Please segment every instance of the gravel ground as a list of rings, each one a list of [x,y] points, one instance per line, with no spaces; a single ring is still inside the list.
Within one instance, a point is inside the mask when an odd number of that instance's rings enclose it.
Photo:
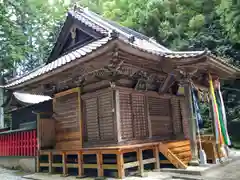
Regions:
[[[204,180],[239,180],[240,178],[240,159],[231,163],[219,168],[212,170],[203,177]],[[172,179],[170,175],[171,174],[160,172],[149,172],[147,177],[142,178],[138,177],[129,177],[125,179],[128,180],[148,180],[146,179],[153,180],[170,180]],[[20,177],[24,175],[24,173],[18,171],[14,171],[1,168],[0,169],[0,180],[22,180],[26,179]],[[32,175],[26,175],[29,177],[45,180],[76,180],[76,178],[74,177],[61,177],[58,175],[39,174],[36,174]],[[82,180],[91,180],[93,179],[90,178],[86,178]]]
[[[239,180],[240,178],[240,160],[236,160],[238,161],[233,162],[222,167],[220,167],[214,170],[212,170],[208,173],[205,175],[204,179],[209,180]]]
[[[24,179],[20,177],[24,175],[25,174],[19,171],[8,170],[3,168],[0,168],[0,180],[22,180]]]

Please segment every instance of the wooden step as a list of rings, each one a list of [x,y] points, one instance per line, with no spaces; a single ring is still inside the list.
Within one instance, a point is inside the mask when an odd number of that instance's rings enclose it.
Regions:
[[[191,157],[191,151],[190,150],[188,151],[181,152],[176,154],[180,159],[184,158]]]
[[[169,149],[175,148],[178,147],[186,146],[190,146],[190,141],[189,140],[185,140],[183,141],[172,142],[166,143],[166,144]]]
[[[186,164],[182,162],[182,160],[177,157],[171,150],[169,150],[166,144],[160,144],[159,146],[159,150],[171,163],[172,164],[177,168],[181,168],[186,169],[187,167],[187,165]]]
[[[181,159],[183,162],[187,162],[191,161],[191,157],[189,157]]]
[[[184,146],[180,147],[177,147],[170,149],[173,153],[178,154],[184,152],[192,150],[191,149],[191,147],[189,146]]]

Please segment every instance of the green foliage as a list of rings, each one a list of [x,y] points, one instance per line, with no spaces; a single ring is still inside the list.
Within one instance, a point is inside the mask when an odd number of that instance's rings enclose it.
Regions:
[[[55,40],[56,34],[56,29],[64,19],[64,14],[66,11],[66,6],[63,5],[63,1],[54,1],[54,4],[50,4],[48,0],[21,0],[15,1],[7,0],[3,0],[0,4],[0,49],[1,49],[0,58],[1,62],[0,67],[1,72],[12,70],[17,68],[21,72],[25,72],[30,70],[38,66],[44,62],[48,55]]]

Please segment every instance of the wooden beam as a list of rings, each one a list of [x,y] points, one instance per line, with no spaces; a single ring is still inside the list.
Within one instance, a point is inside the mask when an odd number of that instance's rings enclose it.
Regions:
[[[78,96],[78,105],[77,110],[79,122],[80,136],[80,145],[82,149],[83,146],[83,138],[84,134],[83,129],[83,120],[82,109],[83,111],[81,100],[81,89],[79,88],[75,89],[77,90]]]
[[[66,164],[67,168],[78,168],[78,164],[74,164],[70,163],[71,164]]]
[[[52,173],[52,152],[50,152],[49,151],[48,156],[49,169],[49,173]]]
[[[150,158],[148,159],[144,159],[143,161],[143,165],[148,164],[155,163],[156,161],[156,159],[154,158]]]
[[[64,151],[62,154],[62,160],[63,172],[63,176],[67,176],[68,172],[67,166],[66,163],[67,163],[66,160],[66,154]]]
[[[37,150],[37,154],[36,167],[36,171],[37,173],[40,172],[40,155],[39,150]]]
[[[161,94],[166,92],[170,86],[173,82],[173,80],[171,79],[173,79],[172,75],[168,75],[165,80],[163,84],[159,89],[159,93],[161,93]]]
[[[83,168],[86,169],[86,168],[97,169],[98,167],[98,165],[96,164],[83,164]]]
[[[78,176],[81,177],[82,177],[84,173],[83,164],[83,156],[81,152],[78,152]]]
[[[137,157],[139,165],[139,168],[138,166],[140,176],[143,176],[144,174],[144,166],[143,159],[143,155],[142,151],[143,153],[142,149],[138,149],[137,153]]]
[[[139,161],[135,161],[133,162],[129,162],[124,164],[124,169],[126,169],[134,167],[138,167],[139,165]]]
[[[54,163],[53,162],[52,167],[62,167],[62,163]]]
[[[79,89],[81,88],[78,87],[74,88],[61,92],[58,93],[53,96],[56,98],[67,95],[73,93],[77,92],[75,93],[77,93],[81,90]]]
[[[98,177],[103,177],[104,176],[103,167],[102,168],[103,162],[103,156],[100,152],[98,153],[97,154],[97,165],[98,173]]]
[[[121,117],[120,108],[120,103],[119,90],[115,90],[114,93],[115,91],[114,95],[115,95],[114,101],[115,100],[114,102],[115,106],[115,112],[116,124],[116,128],[115,128],[117,136],[117,141],[120,142],[122,140],[121,135],[121,119],[120,115]]]
[[[119,153],[118,155],[117,153],[117,164],[118,174],[118,178],[122,179],[123,178],[125,177],[124,160],[123,157],[123,153]]]
[[[39,166],[42,167],[49,167],[49,163],[40,163]]]
[[[160,169],[160,165],[159,154],[159,150],[157,145],[156,148],[155,146],[153,150],[154,152],[154,157],[156,161],[155,164],[155,169],[158,170]]]
[[[104,164],[102,165],[103,169],[108,169],[113,170],[111,169],[117,170],[117,168],[118,170],[117,165],[113,164]]]

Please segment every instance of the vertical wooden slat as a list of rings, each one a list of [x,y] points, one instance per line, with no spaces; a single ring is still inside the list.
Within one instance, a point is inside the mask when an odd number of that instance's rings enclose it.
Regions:
[[[174,110],[172,106],[171,100],[170,98],[167,108],[169,109],[170,121],[171,126],[172,130],[172,135],[177,135],[174,133],[177,133],[173,130],[175,129],[174,125],[175,127],[175,123],[177,123],[175,119],[174,118],[174,114],[175,116]]]
[[[84,173],[83,170],[83,156],[81,152],[78,152],[78,176],[81,177],[82,177]]]
[[[124,163],[123,154],[121,151],[118,155],[117,153],[117,164],[118,174],[118,178],[120,178],[121,179],[125,177]]]
[[[52,173],[52,152],[50,152],[49,151],[48,156],[49,169],[49,173]]]
[[[145,115],[148,121],[148,130],[149,138],[152,138],[152,128],[150,116],[149,111],[149,107],[148,96],[145,96]]]
[[[103,170],[102,163],[103,165],[103,156],[100,152],[98,153],[97,154],[97,161],[98,173],[98,177],[103,177],[104,174],[102,173],[104,173]]]
[[[133,109],[133,101],[132,94],[129,94],[130,100],[131,113],[132,117],[132,126],[133,138],[136,138],[136,134],[135,121],[135,115]]]
[[[155,169],[158,170],[160,169],[160,164],[159,153],[159,149],[157,145],[156,148],[155,146],[153,150],[154,152],[154,157],[156,160],[155,165]]]
[[[137,159],[139,163],[139,168],[138,166],[140,176],[143,176],[144,174],[144,169],[143,158],[143,154],[141,149],[138,149],[137,152]]]

